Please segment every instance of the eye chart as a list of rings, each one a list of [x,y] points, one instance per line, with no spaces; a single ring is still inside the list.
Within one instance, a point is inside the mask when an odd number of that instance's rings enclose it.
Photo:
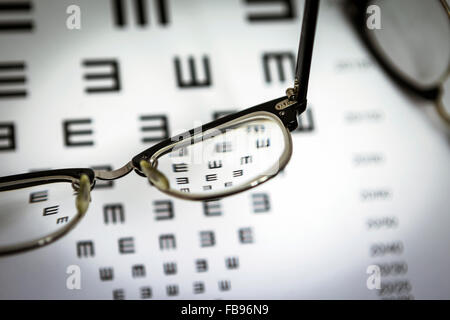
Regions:
[[[299,119],[299,128],[292,134],[294,151],[290,163],[274,180],[246,192],[214,202],[190,202],[168,197],[133,172],[118,181],[97,183],[87,215],[71,233],[47,247],[0,259],[0,299],[255,299],[343,298],[384,299],[450,298],[449,216],[450,162],[448,131],[435,114],[431,105],[415,100],[399,89],[383,72],[364,47],[344,15],[339,2],[323,1],[320,8],[308,95],[309,107]],[[152,144],[223,115],[284,95],[284,90],[292,84],[303,6],[299,1],[234,0],[230,1],[132,0],[93,1],[39,0],[22,1],[0,0],[0,175],[7,175],[37,170],[72,167],[118,168]],[[368,280],[375,265],[380,269],[380,289],[369,288]],[[82,28],[68,28],[67,19],[79,7]],[[67,280],[75,270],[79,276],[79,288],[70,287]]]

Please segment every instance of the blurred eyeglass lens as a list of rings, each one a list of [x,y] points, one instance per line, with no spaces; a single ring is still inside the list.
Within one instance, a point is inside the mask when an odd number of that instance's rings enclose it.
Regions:
[[[399,75],[420,89],[429,89],[435,87],[443,81],[447,74],[450,60],[450,21],[447,11],[439,0],[426,1],[420,0],[374,0],[369,3],[380,7],[381,28],[368,30],[367,34],[379,52],[388,64],[392,65]]]
[[[66,228],[71,221],[77,216],[77,211],[75,207],[75,198],[74,191],[70,183],[52,183],[40,186],[9,191],[0,192],[0,249],[6,247],[46,238],[51,235]]]
[[[256,117],[236,123],[232,122],[219,128],[206,131],[200,134],[194,135],[193,143],[178,143],[157,159],[157,169],[165,175],[169,182],[170,188],[177,191],[196,194],[215,193],[226,193],[242,188],[259,180],[278,173],[280,166],[280,161],[286,154],[287,143],[286,132],[282,124],[268,117]]]

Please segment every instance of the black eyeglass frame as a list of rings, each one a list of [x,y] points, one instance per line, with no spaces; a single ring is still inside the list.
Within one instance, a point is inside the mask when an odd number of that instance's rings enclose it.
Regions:
[[[287,130],[292,131],[296,129],[298,125],[297,117],[307,109],[307,94],[311,62],[319,4],[319,0],[305,0],[303,19],[298,53],[294,87],[286,89],[286,95],[278,98],[220,118],[206,124],[200,128],[195,128],[183,134],[162,141],[133,157],[131,161],[121,168],[111,171],[96,170],[88,168],[71,168],[40,171],[0,177],[0,192],[36,186],[50,183],[63,182],[71,183],[75,190],[79,192],[81,178],[86,177],[90,184],[89,192],[94,188],[96,180],[114,180],[122,177],[134,170],[138,174],[151,180],[142,167],[142,161],[148,162],[155,153],[181,139],[194,139],[195,135],[200,130],[204,132],[245,116],[260,113],[267,113],[275,116],[280,120]],[[64,228],[42,239],[38,239],[6,248],[0,246],[0,256],[24,251],[42,246],[52,242],[61,237],[74,227],[85,213],[83,212]],[[255,186],[255,184],[238,192],[243,191]],[[286,163],[278,169],[283,169]],[[226,194],[230,195],[237,192]]]
[[[443,108],[439,103],[443,91],[440,82],[435,85],[429,88],[421,88],[402,75],[402,72],[398,71],[394,65],[385,57],[380,49],[371,39],[368,33],[370,31],[366,25],[367,15],[366,10],[373,0],[360,0],[356,1],[350,0],[346,0],[345,11],[364,45],[370,52],[377,62],[390,77],[402,88],[411,93],[415,94],[424,99],[435,102],[437,111],[446,123],[450,126],[450,115],[443,110]],[[437,0],[442,4],[443,10],[446,10],[450,20],[450,13],[448,4],[443,0]],[[450,62],[447,69],[447,77],[450,73]]]
[[[201,130],[205,131],[216,127],[240,117],[261,111],[272,113],[278,117],[289,131],[295,130],[298,126],[297,117],[306,110],[307,102],[307,93],[315,32],[319,3],[317,0],[305,0],[305,4],[301,34],[297,59],[296,76],[294,87],[287,90],[287,95],[223,117],[202,126]],[[143,160],[148,160],[158,150],[169,145],[178,140],[176,136],[162,141],[133,157],[130,163],[117,170],[111,171],[99,171],[88,168],[74,168],[40,171],[0,177],[0,191],[5,191],[57,182],[71,182],[75,187],[83,174],[87,175],[91,183],[91,187],[94,187],[96,179],[103,180],[113,180],[124,176],[134,169],[140,176],[145,176],[142,171],[140,163]],[[183,137],[192,137],[200,128],[195,128],[179,136]]]

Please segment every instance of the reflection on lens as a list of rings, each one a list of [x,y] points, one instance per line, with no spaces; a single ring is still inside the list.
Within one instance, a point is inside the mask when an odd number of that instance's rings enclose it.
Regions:
[[[195,136],[193,140],[187,139],[172,146],[157,158],[157,168],[168,180],[171,191],[185,193],[188,197],[216,195],[218,196],[236,192],[256,185],[266,180],[277,173],[288,162],[291,152],[290,136],[279,119],[263,111],[259,116],[246,117],[230,122],[215,129],[206,131]]]
[[[367,30],[366,33],[383,59],[404,79],[419,89],[428,89],[436,87],[443,79],[449,67],[450,51],[450,22],[447,12],[439,0],[430,1],[416,0],[374,0],[369,2],[380,7],[380,13],[381,29]]]
[[[52,183],[40,186],[9,191],[0,192],[0,253],[8,247],[31,242],[41,240],[41,243],[46,242],[57,233],[63,231],[69,227],[72,221],[78,217],[77,211],[75,207],[75,200],[74,191],[70,183]]]

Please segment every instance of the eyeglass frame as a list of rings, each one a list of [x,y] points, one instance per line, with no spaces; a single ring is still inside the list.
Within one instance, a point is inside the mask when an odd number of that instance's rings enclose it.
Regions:
[[[119,169],[110,171],[96,170],[89,168],[71,168],[40,171],[0,177],[0,192],[60,182],[70,182],[77,193],[77,215],[68,222],[64,227],[44,237],[12,245],[0,247],[0,256],[22,252],[41,247],[57,240],[72,230],[85,215],[90,201],[90,191],[94,189],[96,180],[114,180],[122,177],[134,170],[139,175],[145,177],[161,191],[179,198],[193,200],[208,200],[217,199],[218,196],[190,197],[181,192],[174,192],[157,186],[160,173],[152,165],[158,152],[180,142],[190,139],[191,145],[199,132],[203,134],[207,131],[235,121],[249,119],[257,114],[269,117],[283,125],[283,134],[288,136],[287,150],[283,153],[276,173],[262,177],[231,192],[223,193],[222,197],[245,191],[267,181],[277,175],[286,165],[289,161],[292,153],[292,144],[290,132],[298,127],[297,117],[307,109],[307,93],[319,4],[320,0],[305,0],[302,25],[296,66],[294,87],[286,89],[286,95],[243,110],[217,119],[199,128],[194,128],[183,134],[175,136],[182,139],[167,138],[133,157],[131,161]]]
[[[435,103],[436,110],[439,115],[446,124],[450,126],[450,114],[445,109],[442,103],[442,99],[443,91],[442,87],[444,82],[450,75],[450,63],[449,63],[446,71],[443,75],[441,80],[437,82],[434,86],[427,88],[421,88],[415,84],[398,70],[395,65],[390,62],[388,58],[385,57],[381,50],[374,41],[370,38],[369,34],[370,30],[366,26],[367,13],[365,9],[370,5],[372,0],[368,0],[352,1],[348,0],[346,3],[346,11],[359,37],[364,45],[370,52],[377,62],[390,77],[402,88],[409,92],[413,93],[421,98]],[[450,20],[450,8],[446,1],[447,0],[438,0],[441,4],[443,9],[447,14]]]

